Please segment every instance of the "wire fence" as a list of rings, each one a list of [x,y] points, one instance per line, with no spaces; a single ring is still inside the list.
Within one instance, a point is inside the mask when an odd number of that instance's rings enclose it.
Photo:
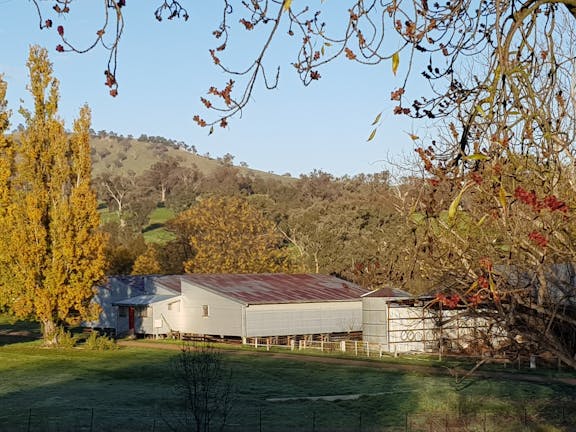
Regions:
[[[245,410],[230,417],[223,432],[281,432],[285,431],[340,432],[508,432],[535,430],[550,430],[571,432],[576,431],[576,405],[557,402],[546,408],[531,409],[527,403],[523,408],[504,412],[475,412],[467,413],[447,411],[441,412],[385,413],[386,406],[379,412],[367,412],[359,413],[338,411],[337,407],[333,409],[314,409],[303,404],[295,415],[291,410],[284,415],[277,410],[271,411],[264,408]],[[63,407],[59,410],[44,408],[31,408],[17,412],[0,412],[0,431],[13,432],[149,432],[163,432],[179,430],[195,430],[193,427],[186,429],[178,412],[173,410],[161,412],[156,408],[146,409],[116,408],[112,409]]]

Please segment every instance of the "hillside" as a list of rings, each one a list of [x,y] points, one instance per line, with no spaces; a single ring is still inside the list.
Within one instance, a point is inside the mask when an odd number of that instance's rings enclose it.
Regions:
[[[132,171],[139,176],[157,162],[167,158],[173,158],[179,161],[182,166],[197,167],[200,172],[207,175],[225,163],[222,159],[214,159],[196,154],[171,141],[161,142],[150,137],[145,140],[111,135],[101,136],[92,135],[91,139],[93,170],[93,175],[96,176],[105,172],[113,172],[117,174],[124,174]],[[294,179],[288,176],[282,176],[244,167],[237,166],[241,173],[266,178],[272,178],[289,181]]]

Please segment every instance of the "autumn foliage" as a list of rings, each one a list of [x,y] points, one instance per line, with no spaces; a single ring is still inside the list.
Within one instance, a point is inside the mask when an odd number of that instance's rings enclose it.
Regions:
[[[45,49],[34,46],[30,51],[28,66],[30,77],[30,89],[34,102],[34,112],[21,108],[27,126],[16,141],[5,137],[7,124],[6,111],[2,112],[2,136],[0,140],[0,175],[2,236],[0,240],[0,305],[19,318],[34,318],[42,322],[45,342],[56,345],[57,326],[67,324],[77,324],[97,313],[91,302],[94,286],[103,276],[105,261],[103,250],[105,239],[100,231],[96,197],[90,186],[91,170],[89,139],[90,111],[84,106],[74,124],[72,134],[68,135],[61,120],[57,118],[58,96],[58,81],[52,77],[52,68]],[[4,105],[3,95],[0,91],[0,107]],[[6,90],[3,82],[0,89]]]
[[[177,216],[170,224],[173,230],[189,233],[189,242],[194,254],[193,258],[184,263],[185,271],[193,273],[261,273],[290,271],[291,263],[289,250],[283,246],[283,239],[272,222],[268,220],[257,210],[249,205],[245,199],[233,197],[211,197],[203,199],[188,210]]]

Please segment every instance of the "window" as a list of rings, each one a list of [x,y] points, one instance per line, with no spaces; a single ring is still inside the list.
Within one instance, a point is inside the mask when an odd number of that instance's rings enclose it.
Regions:
[[[209,315],[209,306],[207,305],[202,305],[202,317],[208,317]]]
[[[119,311],[118,309],[119,317],[123,318],[127,317],[128,311],[128,307],[124,306],[119,306]]]
[[[152,308],[150,307],[142,306],[144,307],[138,307],[137,310],[137,316],[143,318],[145,318],[151,316],[152,312]]]

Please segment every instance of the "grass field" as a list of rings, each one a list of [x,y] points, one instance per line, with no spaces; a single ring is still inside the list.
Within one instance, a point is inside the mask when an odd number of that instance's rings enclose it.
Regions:
[[[574,418],[575,387],[489,380],[474,380],[465,388],[457,387],[451,378],[391,372],[365,367],[322,364],[226,352],[225,357],[226,365],[232,370],[235,390],[234,412],[226,431],[425,431],[432,430],[525,431],[570,431]],[[41,348],[37,341],[0,345],[0,431],[168,431],[164,418],[171,418],[177,413],[178,401],[173,391],[174,380],[171,375],[171,360],[178,351],[132,348],[101,352],[79,348],[54,350]],[[459,413],[477,422],[477,428],[458,429],[445,427],[455,423]],[[337,397],[332,401],[305,397],[360,395],[357,399],[346,400]],[[274,402],[270,399],[288,399]],[[440,430],[435,423],[443,425]]]

